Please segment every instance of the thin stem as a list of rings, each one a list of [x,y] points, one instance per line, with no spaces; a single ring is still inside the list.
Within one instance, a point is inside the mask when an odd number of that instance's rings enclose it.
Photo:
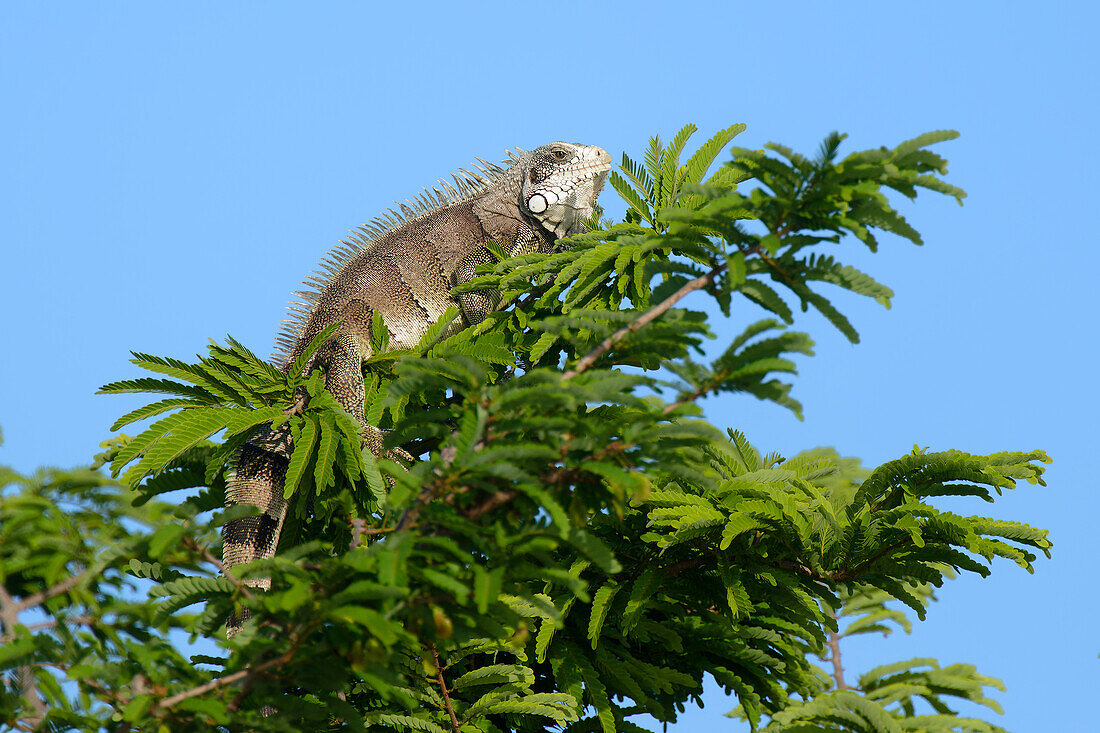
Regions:
[[[830,658],[833,668],[833,672],[832,676],[837,690],[843,690],[852,689],[845,683],[840,648],[840,641],[842,637],[838,632],[829,632],[827,644],[830,650]],[[826,607],[826,611],[829,617],[836,621],[837,617],[835,612],[832,608]]]
[[[244,678],[257,676],[267,669],[287,662],[291,656],[291,651],[259,665],[235,672],[165,699],[158,703],[158,707],[169,708],[183,701],[206,693],[234,683]]]
[[[87,574],[87,570],[78,574],[65,579],[44,590],[26,597],[17,604],[17,611],[23,611],[38,606],[48,599],[64,593],[70,590],[79,584]]]
[[[509,489],[504,489],[496,492],[479,505],[473,507],[465,512],[465,517],[469,520],[475,520],[484,514],[510,501],[518,496],[519,492]]]
[[[434,644],[429,644],[429,648],[433,656],[434,663],[437,671],[437,677],[436,681],[439,685],[446,709],[451,721],[453,733],[461,733],[459,722],[452,707],[448,689],[447,689],[443,675],[443,670],[437,650]]]
[[[225,676],[160,701],[158,706],[164,708],[169,708],[183,701],[203,694],[207,692],[233,683],[252,674],[254,670],[246,669]]]
[[[367,531],[366,520],[360,517],[352,517],[351,522],[352,536],[349,549],[355,549],[360,546]]]
[[[250,589],[250,586],[240,580],[230,573],[224,571],[222,562],[207,549],[201,546],[192,537],[184,537],[183,542],[185,547],[200,554],[205,560],[215,566],[221,576],[226,578],[247,598],[252,598],[253,594]]]
[[[399,531],[415,524],[420,512],[423,507],[437,496],[437,482],[434,481],[424,488],[417,497],[412,506],[407,509],[402,515],[394,527],[394,531]]]
[[[47,708],[35,685],[32,666],[24,665],[17,668],[16,673],[21,695],[27,699],[36,712],[36,716],[24,719],[35,728],[47,712]],[[14,636],[16,627],[19,623],[19,614],[24,608],[24,602],[16,602],[4,585],[0,583],[0,623],[7,636]],[[38,605],[39,601],[33,605]]]
[[[840,571],[832,575],[831,579],[839,581],[849,580],[855,578],[864,570],[896,550],[910,544],[911,539],[905,539],[888,546],[877,553],[870,558],[851,570]]]
[[[97,619],[87,616],[78,616],[74,617],[68,617],[63,620],[64,626],[92,626],[98,623]],[[53,628],[55,628],[62,622],[56,619],[28,625],[27,629],[32,632]],[[14,634],[9,633],[0,636],[0,644],[6,643],[10,641],[14,638]]]
[[[659,304],[644,313],[605,339],[596,347],[582,358],[573,369],[564,373],[562,379],[566,380],[576,376],[589,368],[618,342],[631,333],[636,331],[656,319],[689,294],[710,284],[722,272],[728,267],[725,263],[717,266],[705,274],[690,281]]]

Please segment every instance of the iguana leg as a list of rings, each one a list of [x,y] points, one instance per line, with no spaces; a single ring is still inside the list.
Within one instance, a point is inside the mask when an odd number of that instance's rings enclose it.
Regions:
[[[468,325],[475,325],[485,319],[499,305],[500,295],[497,290],[487,290],[459,293],[457,299],[462,313]],[[493,262],[493,257],[487,248],[477,247],[464,258],[454,272],[452,285],[459,285],[471,281],[476,275],[476,266]],[[514,256],[538,251],[541,247],[542,241],[531,227],[525,227],[518,234],[515,242],[508,254]]]
[[[365,386],[362,371],[362,362],[371,357],[370,332],[374,312],[361,301],[352,301],[341,310],[340,319],[344,325],[324,348],[319,360],[326,368],[326,387],[336,400],[359,424],[365,445],[372,454],[379,457],[384,454],[383,443],[386,434],[376,427],[367,424],[365,416]],[[411,459],[405,451],[398,451],[398,455]]]
[[[463,316],[469,325],[475,325],[481,322],[492,312],[499,302],[499,292],[494,290],[471,291],[457,294],[457,300]],[[468,254],[460,263],[453,276],[453,285],[459,285],[468,282],[474,278],[477,265],[491,263],[493,259],[488,250],[479,247]]]
[[[369,345],[364,356],[363,345],[358,335],[341,329],[324,348],[321,359],[325,367],[325,386],[342,408],[350,414],[361,425],[365,425],[365,414],[364,410],[365,388],[362,372],[362,360],[370,355]]]

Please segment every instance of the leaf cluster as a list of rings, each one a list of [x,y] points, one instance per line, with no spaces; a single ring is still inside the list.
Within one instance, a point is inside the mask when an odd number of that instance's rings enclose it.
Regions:
[[[917,451],[865,473],[827,450],[785,458],[759,453],[738,430],[721,431],[701,417],[700,399],[721,392],[750,394],[800,412],[785,378],[795,373],[795,356],[813,354],[809,336],[785,329],[795,316],[783,295],[818,310],[855,341],[852,325],[811,283],[830,283],[889,304],[890,290],[824,252],[853,239],[877,247],[874,231],[911,234],[885,195],[888,188],[907,196],[922,188],[962,197],[941,179],[946,164],[926,147],[954,135],[936,132],[898,145],[837,157],[841,136],[831,135],[813,160],[774,145],[763,151],[734,150],[733,158],[707,174],[743,125],[718,132],[681,163],[695,127],[686,126],[666,145],[654,137],[638,164],[626,156],[611,184],[630,206],[626,221],[575,236],[560,251],[497,259],[456,290],[496,290],[502,307],[480,323],[444,337],[458,310],[451,309],[410,351],[391,352],[383,320],[374,322],[375,356],[365,366],[367,422],[385,435],[380,458],[362,447],[362,435],[305,365],[325,333],[283,374],[232,340],[193,363],[138,354],[134,363],[161,376],[105,385],[106,393],[149,391],[171,396],[122,417],[115,427],[172,412],[109,450],[113,472],[155,508],[157,494],[189,488],[175,521],[137,535],[127,572],[151,583],[144,611],[156,629],[176,624],[196,636],[217,635],[226,616],[245,609],[252,620],[215,656],[151,691],[131,688],[116,696],[76,680],[91,709],[114,721],[155,721],[176,731],[226,725],[273,730],[381,729],[403,731],[637,731],[640,713],[672,723],[710,676],[735,695],[752,726],[779,725],[799,701],[837,700],[830,711],[855,706],[811,660],[825,651],[853,589],[884,594],[924,614],[919,588],[938,585],[952,572],[988,573],[993,557],[1005,557],[1026,568],[1051,547],[1045,532],[1017,523],[947,511],[936,505],[945,495],[988,501],[1022,481],[1041,484],[1045,453],[975,454]],[[221,501],[235,450],[245,441],[281,440],[293,442],[287,484],[293,511],[278,555],[217,576],[215,527],[248,507],[205,518]],[[680,303],[699,291],[728,316],[737,295],[774,315],[742,327],[713,360],[703,360],[709,317]],[[904,708],[903,683],[911,699],[966,670],[917,663],[868,678],[867,689]],[[271,576],[272,591],[259,594],[243,580]]]
[[[775,713],[761,730],[767,733],[820,730],[850,733],[900,733],[907,731],[1003,733],[1003,728],[979,719],[960,716],[952,706],[963,701],[1001,714],[1001,706],[986,696],[986,688],[1005,689],[1000,680],[980,674],[972,665],[959,663],[943,666],[933,658],[917,658],[880,665],[860,675],[854,687],[849,687],[839,675],[841,648],[845,639],[860,634],[874,633],[891,634],[895,625],[908,633],[913,625],[905,612],[893,607],[893,598],[883,591],[856,583],[840,590],[841,606],[835,615],[839,619],[854,618],[847,626],[830,634],[828,656],[821,655],[821,660],[833,664],[834,671],[831,687],[805,699],[791,700],[786,707]],[[935,598],[930,585],[917,583],[908,585],[909,594],[926,608]],[[730,717],[743,717],[744,709],[737,708]]]

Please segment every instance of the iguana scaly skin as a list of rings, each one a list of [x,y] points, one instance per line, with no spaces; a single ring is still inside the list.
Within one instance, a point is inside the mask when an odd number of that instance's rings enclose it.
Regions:
[[[392,349],[414,347],[429,328],[450,306],[459,305],[463,323],[453,323],[449,332],[483,321],[494,305],[487,293],[464,293],[452,298],[450,289],[473,278],[476,266],[491,260],[486,244],[492,241],[513,255],[550,251],[559,238],[583,230],[583,222],[591,215],[611,164],[610,156],[599,147],[557,142],[526,152],[510,154],[510,165],[503,167],[481,161],[476,174],[465,170],[454,178],[456,186],[446,183],[421,195],[413,206],[405,206],[360,228],[322,263],[325,272],[307,282],[311,289],[297,293],[304,301],[290,307],[293,314],[279,339],[278,365],[285,370],[320,331],[337,322],[341,326],[306,366],[305,373],[320,365],[326,371],[325,385],[342,407],[362,424],[366,443],[374,455],[382,454],[382,432],[365,424],[362,361],[372,356],[371,335],[373,313],[380,313],[389,331]],[[274,554],[287,510],[283,489],[291,442],[288,434],[268,431],[242,447],[227,492],[226,505],[253,504],[263,514],[231,521],[224,528],[223,570]],[[267,589],[270,579],[247,580],[248,584]],[[228,624],[231,636],[241,626],[239,617]]]

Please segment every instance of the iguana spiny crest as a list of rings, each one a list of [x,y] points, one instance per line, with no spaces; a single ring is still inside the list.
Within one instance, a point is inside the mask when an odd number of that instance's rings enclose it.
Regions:
[[[382,432],[365,424],[362,362],[372,356],[371,331],[374,312],[380,313],[390,333],[392,348],[413,347],[449,306],[459,305],[463,323],[452,324],[452,331],[484,320],[494,305],[486,293],[464,293],[452,298],[450,289],[473,278],[477,265],[491,260],[485,245],[491,240],[513,255],[551,251],[558,239],[580,231],[591,214],[611,166],[610,156],[600,147],[556,142],[528,151],[512,152],[506,168],[480,160],[477,172],[463,170],[452,185],[446,182],[361,227],[332,252],[291,308],[291,315],[277,341],[276,363],[285,370],[318,333],[336,322],[341,325],[305,368],[324,367],[327,387],[342,407],[362,424],[367,445],[376,456],[382,453]],[[242,448],[227,493],[226,506],[242,503],[255,504],[264,513],[228,522],[224,530],[223,569],[274,555],[287,509],[282,493],[291,441],[285,430],[259,435]],[[228,622],[231,636],[240,627],[240,618]],[[263,579],[248,582],[265,589],[271,581]]]

